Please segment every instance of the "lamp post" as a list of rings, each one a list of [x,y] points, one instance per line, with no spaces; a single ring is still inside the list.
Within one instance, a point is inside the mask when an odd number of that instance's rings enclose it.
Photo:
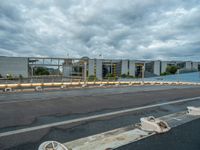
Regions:
[[[142,68],[142,83],[144,86],[144,75],[145,69],[145,65],[143,65]]]
[[[177,79],[179,83],[180,81],[180,75],[179,77],[180,73],[180,70],[178,68],[177,73]]]
[[[84,82],[86,82],[87,78],[87,61],[84,61]]]
[[[35,66],[33,66],[35,65],[31,66],[31,78],[30,82],[32,83],[33,81],[34,69]]]

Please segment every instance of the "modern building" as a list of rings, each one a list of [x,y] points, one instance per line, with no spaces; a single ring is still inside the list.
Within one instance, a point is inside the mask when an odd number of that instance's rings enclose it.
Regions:
[[[195,71],[199,71],[200,64],[199,62],[185,61],[162,61],[161,64],[161,73],[164,73],[166,70],[167,66],[177,66],[179,68],[180,72],[186,72]]]
[[[6,57],[0,56],[0,75],[4,77],[10,75],[19,77],[20,75],[24,77],[28,77],[28,69],[29,71],[28,64],[28,58],[16,57]]]
[[[184,61],[169,61],[151,60],[153,61],[145,60],[136,60],[104,59],[91,59],[87,57],[79,58],[53,58],[31,57],[10,57],[0,56],[0,76],[5,77],[8,75],[12,75],[13,77],[17,77],[21,76],[26,77],[30,77],[35,75],[35,70],[39,67],[43,67],[48,69],[46,70],[50,70],[50,74],[55,75],[57,74],[67,78],[85,78],[90,76],[94,76],[98,79],[101,80],[109,76],[117,77],[126,76],[138,77],[142,77],[143,70],[146,77],[157,76],[166,71],[167,66],[177,66],[181,72],[185,72],[196,71],[200,71],[200,62]]]

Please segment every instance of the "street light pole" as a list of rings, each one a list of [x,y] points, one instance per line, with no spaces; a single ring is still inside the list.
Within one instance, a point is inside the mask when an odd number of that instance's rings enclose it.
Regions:
[[[178,82],[180,82],[180,75],[179,77],[180,73],[180,70],[178,68],[177,72],[177,76],[178,80],[177,78]]]
[[[84,61],[84,82],[86,82],[87,78],[87,63],[88,62]]]
[[[145,66],[143,64],[142,69],[142,82],[144,86],[144,78]]]

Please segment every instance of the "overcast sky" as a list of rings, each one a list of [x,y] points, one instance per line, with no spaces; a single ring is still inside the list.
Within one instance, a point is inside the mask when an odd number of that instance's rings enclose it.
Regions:
[[[200,0],[31,0],[0,0],[0,55],[11,56],[42,56],[65,57],[77,57],[88,56],[91,58],[98,58],[101,53],[104,58],[137,59],[156,59],[169,60],[173,59],[186,60],[200,60]]]

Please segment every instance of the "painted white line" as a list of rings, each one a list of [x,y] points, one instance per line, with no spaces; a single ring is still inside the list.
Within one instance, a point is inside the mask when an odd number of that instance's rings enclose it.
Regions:
[[[180,103],[189,101],[200,100],[200,97],[195,97],[193,98],[189,98],[177,100],[174,101],[161,103],[150,105],[135,108],[131,108],[129,109],[123,110],[107,113],[96,115],[85,117],[83,117],[75,119],[64,121],[58,122],[42,125],[37,126],[33,127],[25,128],[11,131],[0,133],[0,138],[3,137],[18,134],[33,131],[48,128],[64,125],[89,121],[97,119],[101,119],[101,118],[114,116],[118,115],[135,111],[145,109],[156,107],[172,104]]]

